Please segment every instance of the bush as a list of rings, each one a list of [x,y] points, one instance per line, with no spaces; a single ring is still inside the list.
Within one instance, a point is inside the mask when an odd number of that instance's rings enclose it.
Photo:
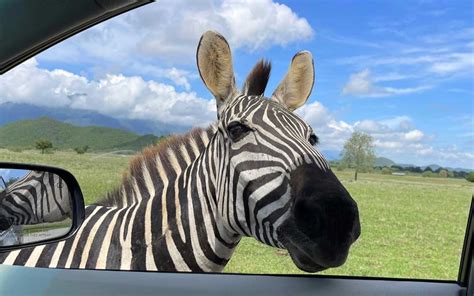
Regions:
[[[389,168],[388,167],[384,167],[381,171],[381,174],[386,175],[390,175],[392,174],[392,170]]]
[[[77,154],[83,154],[87,152],[89,148],[89,147],[90,146],[86,145],[82,147],[77,147],[73,149],[75,150]]]
[[[8,148],[9,151],[19,153],[23,152],[23,149],[21,148],[15,147],[11,147],[13,148]]]
[[[429,170],[425,171],[422,173],[423,178],[424,177],[435,177],[436,175],[436,174]]]
[[[466,181],[467,180],[470,182],[474,182],[474,172],[470,172],[466,177]]]
[[[448,171],[444,169],[440,170],[438,174],[439,176],[439,177],[443,178],[447,178],[448,176]]]

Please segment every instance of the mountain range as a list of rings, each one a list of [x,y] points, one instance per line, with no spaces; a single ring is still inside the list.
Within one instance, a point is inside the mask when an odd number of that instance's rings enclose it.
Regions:
[[[159,136],[183,132],[190,129],[190,126],[183,126],[156,121],[136,119],[119,119],[89,110],[73,109],[66,107],[46,107],[20,103],[13,103],[7,102],[0,105],[0,126],[4,125],[8,123],[23,120],[35,119],[41,117],[47,117],[59,121],[72,124],[78,126],[97,126],[114,128],[129,131],[140,135],[151,134]]]

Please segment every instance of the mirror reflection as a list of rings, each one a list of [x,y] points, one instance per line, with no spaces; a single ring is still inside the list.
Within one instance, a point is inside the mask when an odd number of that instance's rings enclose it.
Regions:
[[[72,225],[72,215],[71,194],[65,181],[60,177],[54,173],[43,171],[34,171],[18,169],[4,169],[0,168],[0,246],[11,246],[28,243],[43,241],[63,236],[68,233]]]

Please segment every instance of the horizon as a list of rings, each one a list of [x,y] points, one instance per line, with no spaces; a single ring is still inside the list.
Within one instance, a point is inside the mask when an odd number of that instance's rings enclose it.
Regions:
[[[161,121],[168,124],[205,125],[216,119],[214,100],[201,81],[194,60],[197,43],[201,34],[208,29],[220,31],[231,45],[237,82],[240,87],[247,73],[258,59],[267,58],[272,61],[273,69],[266,93],[268,97],[286,72],[293,55],[300,50],[310,50],[315,61],[316,81],[310,100],[296,112],[311,124],[321,141],[319,148],[322,152],[340,151],[353,131],[364,131],[373,137],[377,155],[389,158],[397,163],[411,163],[418,166],[437,164],[443,167],[474,169],[474,20],[473,3],[417,1],[409,5],[385,1],[353,4],[303,1],[299,2],[260,0],[251,2],[241,1],[201,1],[186,4],[180,1],[164,1],[147,5],[93,27],[51,48],[18,66],[0,77],[0,103],[22,103],[38,106],[90,110],[115,119]],[[348,9],[352,10],[350,16],[342,12]]]

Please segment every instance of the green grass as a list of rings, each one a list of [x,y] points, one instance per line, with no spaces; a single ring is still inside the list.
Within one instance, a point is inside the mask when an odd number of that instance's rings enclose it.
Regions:
[[[352,181],[352,171],[335,172],[353,197],[358,202],[362,229],[362,235],[352,248],[347,262],[342,267],[322,272],[326,274],[418,278],[455,279],[457,275],[460,256],[471,196],[474,188],[472,184],[462,179],[424,178],[419,176],[399,176],[372,174],[360,174],[357,182]],[[106,154],[89,154],[79,155],[69,152],[60,152],[42,155],[35,151],[26,151],[18,153],[0,149],[0,161],[12,161],[47,164],[67,168],[77,177],[82,189],[87,203],[93,202],[119,183],[123,171],[127,166],[129,157]],[[251,238],[244,238],[224,272],[249,273],[303,273],[295,267],[286,251],[272,248],[264,245]]]
[[[66,220],[55,222],[48,222],[38,224],[28,225],[24,225],[22,226],[22,230],[23,234],[28,234],[41,232],[50,230],[59,229],[64,229],[67,231],[66,232],[70,230],[72,225],[72,220],[68,218],[64,219]]]

